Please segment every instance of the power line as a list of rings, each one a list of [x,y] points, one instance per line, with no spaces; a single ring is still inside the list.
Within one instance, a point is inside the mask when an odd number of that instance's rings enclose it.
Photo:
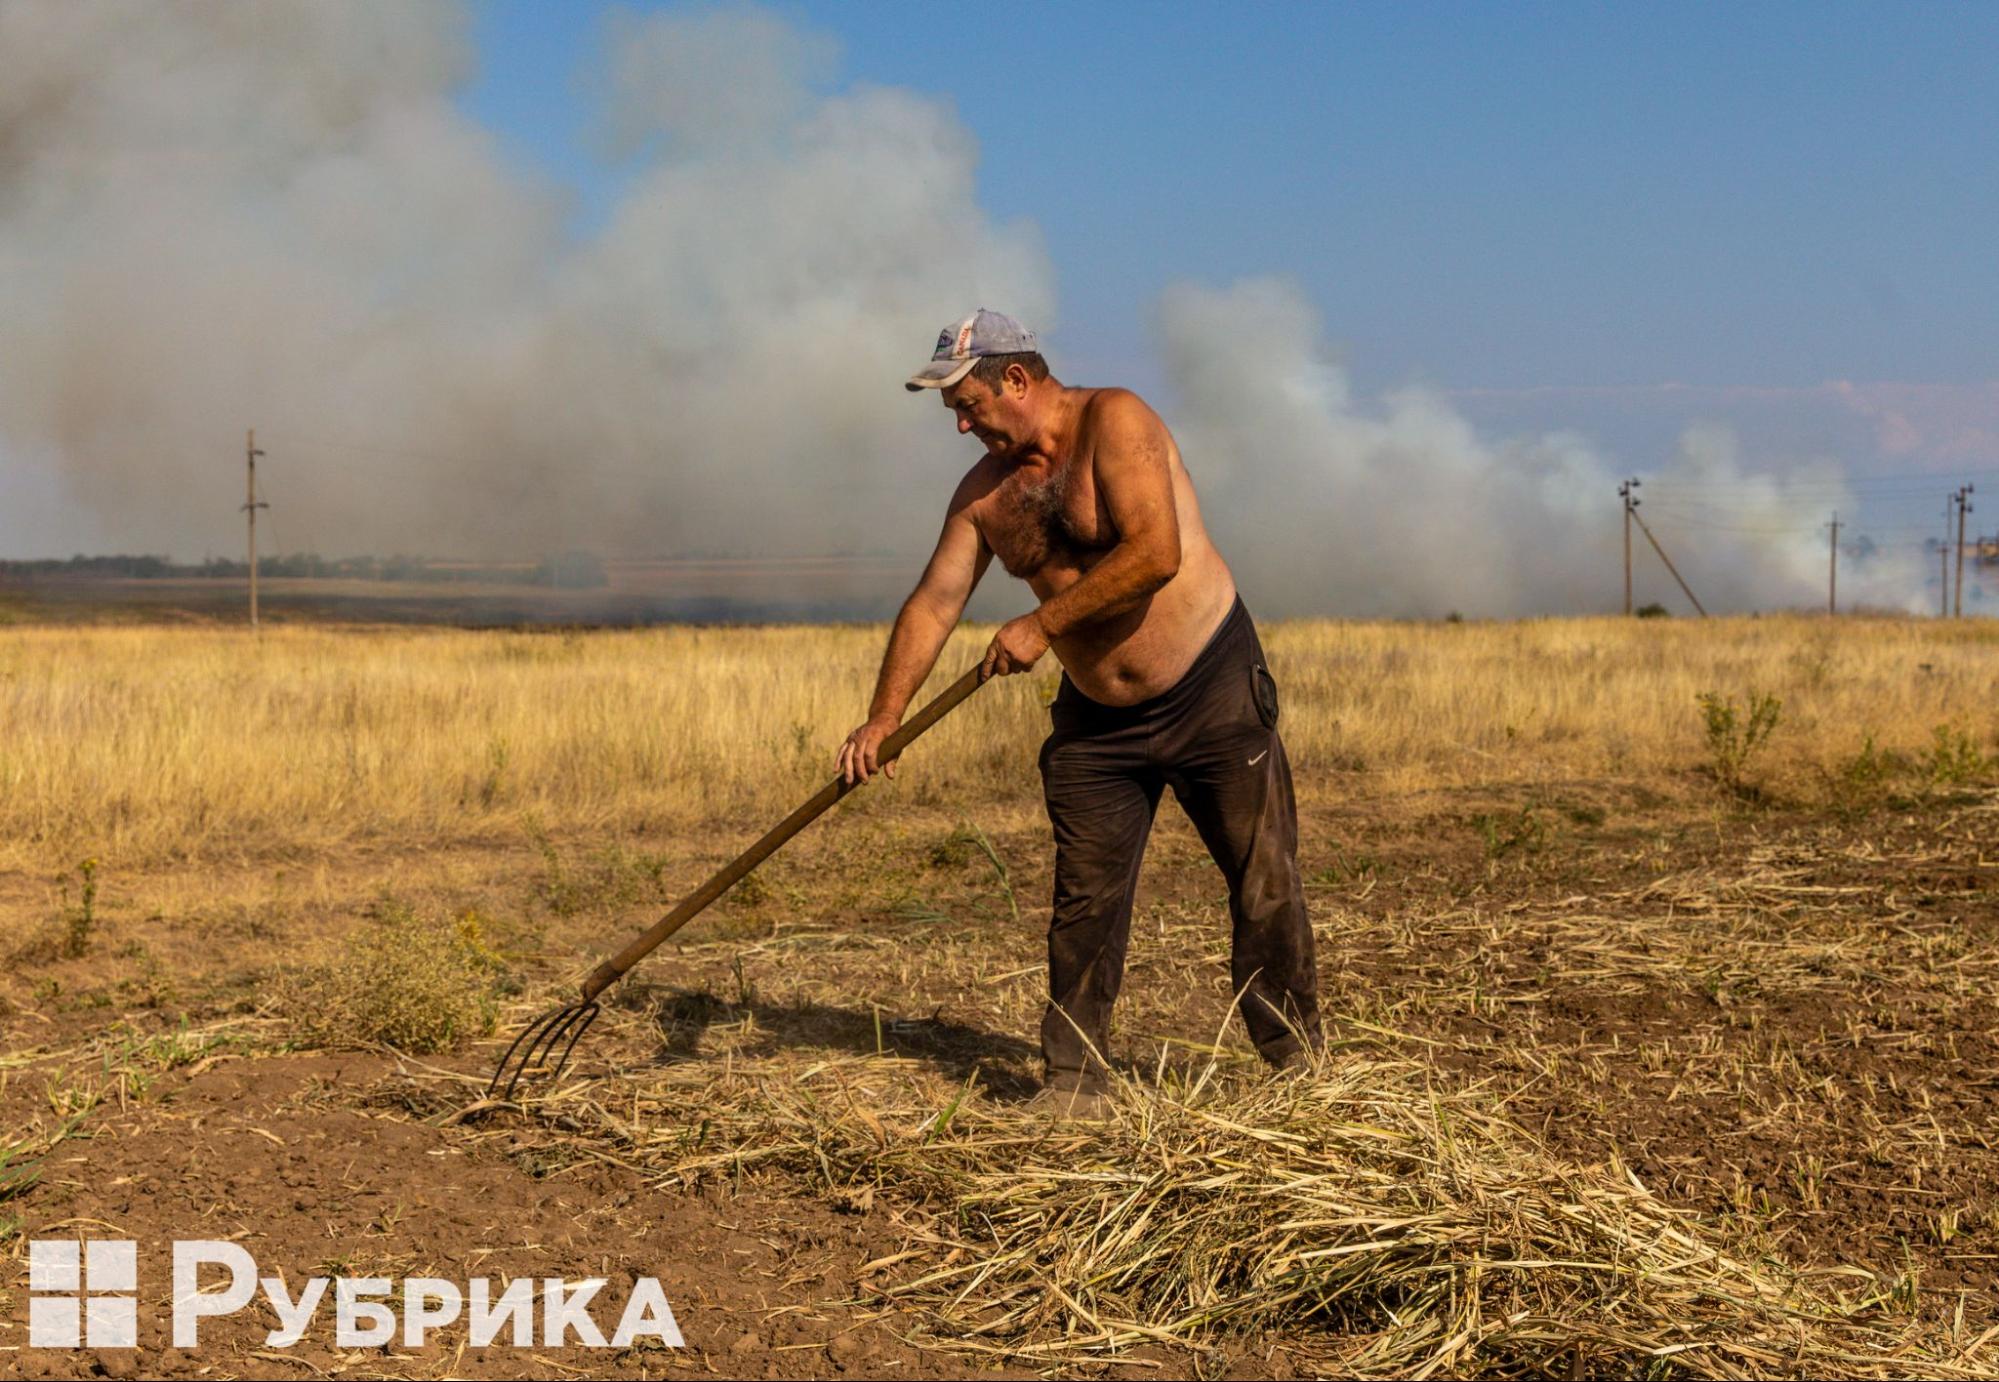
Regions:
[[[1692,498],[1683,494],[1656,494],[1650,498],[1654,508],[1667,508],[1695,514],[1739,514],[1744,506],[1775,506],[1800,498],[1794,494],[1750,494],[1729,500],[1714,500],[1710,498]],[[1892,496],[1877,494],[1852,494],[1860,503],[1877,508],[1900,508],[1916,500],[1926,502],[1935,495],[1935,490],[1924,490],[1919,494],[1896,494]]]
[[[1870,487],[1885,486],[1918,489],[1934,484],[1937,479],[1955,476],[1973,479],[1999,477],[1999,468],[1971,469],[1948,468],[1936,470],[1854,475],[1846,474],[1832,478],[1788,480],[1784,476],[1772,473],[1722,480],[1678,479],[1656,473],[1649,483],[1656,492],[1681,490],[1720,493],[1776,486],[1787,491],[1810,488]]]
[[[1650,483],[1657,496],[1691,500],[1707,498],[1722,500],[1765,494],[1776,497],[1811,491],[1827,492],[1842,491],[1883,499],[1933,493],[1932,486],[1939,480],[1947,481],[1960,475],[1989,478],[1986,472],[1939,472],[1898,482],[1833,479],[1829,480],[1808,480],[1774,475],[1762,480],[1738,482],[1691,482],[1654,478]]]
[[[1691,520],[1672,515],[1654,516],[1658,526],[1686,533],[1722,533],[1742,535],[1784,537],[1791,536],[1815,539],[1820,528],[1774,524],[1766,525],[1726,523]],[[1877,526],[1842,520],[1842,527],[1852,529],[1861,536],[1871,537],[1884,535],[1921,534],[1933,537],[1934,530],[1926,525]]]
[[[1689,600],[1703,618],[1707,617],[1707,612],[1693,593],[1641,516],[1637,513],[1635,505],[1627,505],[1628,517],[1637,524]]]
[[[1768,522],[1743,521],[1741,498],[1732,504],[1698,493],[1652,495],[1656,515],[1665,529],[1695,535],[1726,535],[1785,540],[1815,540],[1820,532],[1826,533],[1828,570],[1827,616],[1837,616],[1838,557],[1842,530],[1856,552],[1936,548],[1940,556],[1940,614],[1952,613],[1949,554],[1952,545],[1949,521],[1955,504],[1957,565],[1956,609],[1961,616],[1964,550],[1967,546],[1966,517],[1975,486],[1968,480],[1947,496],[1945,535],[1939,544],[1930,526],[1903,524],[1861,525],[1841,518],[1835,509],[1829,522],[1811,530],[1778,520],[1774,514]],[[1636,493],[1643,481],[1635,476],[1620,483],[1618,491],[1622,507],[1625,610],[1630,613],[1632,604],[1630,528],[1635,523],[1697,611],[1705,618],[1706,612],[1639,510],[1641,502]],[[1780,498],[1766,485],[1758,485],[1756,498]],[[1913,536],[1887,543],[1875,541],[1905,534],[1922,534],[1920,543]],[[1799,496],[1786,486],[1781,498],[1795,501]],[[1879,503],[1899,496],[1861,495]],[[1832,486],[1843,494],[1852,494],[1850,485]],[[1857,528],[1863,547],[1850,536]]]
[[[1792,522],[1774,511],[1766,514],[1743,511],[1740,505],[1733,508],[1688,508],[1656,503],[1648,499],[1647,504],[1655,519],[1690,528],[1749,529],[1764,531],[1818,531]],[[1911,522],[1897,515],[1884,515],[1882,521],[1874,522],[1843,520],[1843,525],[1878,532],[1912,532],[1930,534],[1935,532],[1933,522]]]

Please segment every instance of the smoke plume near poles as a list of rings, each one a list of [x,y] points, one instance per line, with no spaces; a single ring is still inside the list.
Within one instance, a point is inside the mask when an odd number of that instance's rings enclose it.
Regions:
[[[1614,493],[1623,473],[1579,436],[1557,433],[1498,442],[1483,440],[1442,395],[1422,389],[1401,389],[1373,402],[1356,398],[1347,372],[1333,361],[1305,296],[1281,281],[1259,278],[1218,290],[1181,283],[1166,291],[1157,314],[1173,406],[1169,417],[1201,496],[1204,516],[1254,607],[1271,614],[1486,616],[1604,612],[1621,607],[1621,519]],[[1830,508],[1858,511],[1831,463],[1798,467],[1780,476],[1750,475],[1727,428],[1696,425],[1685,430],[1675,455],[1645,481],[1727,495],[1724,512],[1706,510],[1682,524],[1641,505],[1682,574],[1711,612],[1823,603],[1828,542],[1799,529]],[[1920,558],[1878,556],[1866,561],[1841,560],[1841,602],[1921,608]],[[1685,611],[1685,600],[1634,529],[1639,597]]]
[[[837,57],[827,37],[750,6],[613,20],[599,77],[606,146],[640,168],[597,232],[571,236],[562,191],[519,169],[453,101],[472,64],[468,10],[445,2],[5,0],[0,16],[0,459],[16,533],[26,507],[84,545],[167,552],[236,551],[242,428],[258,427],[276,547],[519,558],[579,547],[607,555],[922,552],[970,449],[935,405],[898,387],[941,324],[982,303],[1017,313],[1054,340],[1052,275],[1032,224],[995,221],[977,202],[975,143],[947,104],[900,90],[828,87]],[[1417,389],[1357,400],[1302,296],[1272,281],[1168,291],[1159,312],[1173,420],[1223,549],[1261,612],[1495,615],[1613,608],[1617,589],[1616,467],[1572,434],[1489,442],[1440,396]],[[1674,530],[1660,504],[1660,535],[1711,609],[1816,602],[1825,546],[1807,535]],[[1659,478],[1731,485],[1730,522],[1747,530],[1856,506],[1822,489],[1831,472],[1752,480],[1726,432],[1693,429]],[[1924,574],[1843,561],[1840,588],[1849,599],[1901,603]],[[994,574],[978,610],[1010,614],[1028,597]],[[1641,546],[1642,595],[1678,600]]]
[[[1048,322],[1052,279],[1033,227],[995,223],[975,200],[976,145],[947,104],[892,89],[819,90],[833,57],[829,41],[752,7],[618,19],[607,32],[605,138],[644,164],[601,230],[579,244],[566,234],[562,196],[522,171],[453,102],[472,58],[465,7],[384,0],[144,3],[8,0],[0,25],[0,467],[49,479],[125,550],[233,551],[242,428],[257,425],[279,533],[292,546],[306,528],[329,550],[516,556],[579,546],[610,554],[920,550],[952,485],[959,446],[899,387],[941,323],[984,301]]]

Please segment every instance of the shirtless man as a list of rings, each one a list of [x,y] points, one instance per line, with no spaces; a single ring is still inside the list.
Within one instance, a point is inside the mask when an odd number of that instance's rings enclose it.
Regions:
[[[1313,943],[1297,868],[1294,788],[1277,728],[1277,689],[1228,567],[1206,533],[1190,479],[1167,427],[1137,395],[1122,389],[1069,388],[1050,376],[1033,334],[1010,317],[982,310],[941,332],[932,360],[906,387],[939,390],[961,433],[977,436],[987,451],[957,485],[933,558],[895,620],[867,719],[842,744],[837,763],[850,783],[875,775],[880,743],[895,731],[992,558],[1032,588],[1040,606],[1000,628],[983,656],[983,676],[1026,672],[1052,647],[1064,670],[1039,763],[1057,848],[1049,952],[1050,1001],[1040,1028],[1047,1083],[1039,1099],[1061,1115],[1102,1116],[1111,1009],[1120,984],[1139,865],[1161,792],[1170,786],[1226,878],[1233,922],[1232,979],[1249,1032],[1263,1058],[1283,1069],[1320,1041]]]

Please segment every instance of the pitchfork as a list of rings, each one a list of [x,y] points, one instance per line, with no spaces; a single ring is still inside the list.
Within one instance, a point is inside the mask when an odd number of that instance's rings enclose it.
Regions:
[[[639,962],[857,785],[837,776],[609,960],[598,965],[583,982],[578,1000],[542,1014],[517,1036],[500,1061],[488,1086],[487,1097],[510,1102],[520,1081],[533,1071],[558,1080],[572,1053],[600,1011],[599,996]],[[878,761],[885,766],[980,686],[980,668],[974,666],[879,745]]]

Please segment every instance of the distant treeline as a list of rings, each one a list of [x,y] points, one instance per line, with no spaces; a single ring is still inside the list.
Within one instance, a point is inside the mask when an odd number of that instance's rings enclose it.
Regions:
[[[328,558],[307,553],[258,557],[259,577],[284,578],[531,584],[568,589],[599,588],[609,583],[603,560],[589,553],[568,553],[531,563],[484,564],[409,556]],[[211,557],[197,564],[177,563],[162,555],[77,555],[67,559],[0,560],[0,580],[47,578],[146,579],[245,579],[248,574],[248,562]]]

